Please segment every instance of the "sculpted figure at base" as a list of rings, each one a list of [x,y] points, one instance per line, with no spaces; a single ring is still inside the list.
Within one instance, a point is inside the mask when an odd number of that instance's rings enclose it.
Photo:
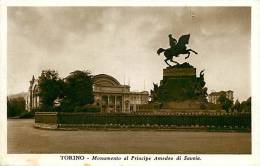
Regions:
[[[173,61],[173,57],[177,57],[182,54],[188,54],[185,58],[185,59],[189,58],[190,54],[190,52],[192,52],[196,54],[198,54],[197,52],[191,49],[187,49],[186,44],[190,43],[189,42],[190,34],[184,35],[182,35],[179,39],[177,43],[177,40],[173,38],[171,34],[169,34],[169,42],[170,48],[164,49],[165,48],[160,48],[157,50],[157,54],[160,55],[160,53],[164,52],[164,56],[167,58],[164,60],[168,66],[172,66],[168,63],[169,60],[174,63],[179,64],[177,61]]]

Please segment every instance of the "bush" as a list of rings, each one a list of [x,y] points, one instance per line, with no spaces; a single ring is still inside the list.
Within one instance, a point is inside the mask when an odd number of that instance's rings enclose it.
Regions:
[[[19,98],[7,99],[7,116],[10,117],[18,116],[25,112],[26,112],[25,109],[25,101],[23,97],[17,97]]]
[[[233,101],[228,99],[223,93],[222,95],[220,95],[219,99],[218,97],[218,102],[219,102],[222,108],[223,109],[227,112],[229,112],[233,104]]]
[[[75,107],[74,112],[83,112],[96,113],[101,111],[100,107],[93,105],[86,105],[82,106],[81,107],[79,106]]]
[[[19,117],[19,118],[24,119],[30,118],[34,118],[35,114],[35,112],[33,111],[29,112],[23,112]]]
[[[30,111],[33,112],[35,113],[36,112],[44,112],[46,111],[40,108],[34,108]]]
[[[60,106],[59,107],[55,107],[55,110],[53,111],[60,112],[74,112],[74,110],[75,106],[70,102],[67,100],[62,100]]]

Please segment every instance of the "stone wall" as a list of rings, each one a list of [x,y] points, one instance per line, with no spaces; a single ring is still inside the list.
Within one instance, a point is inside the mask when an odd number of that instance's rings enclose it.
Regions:
[[[50,124],[57,124],[58,122],[58,113],[56,112],[35,112],[35,123],[39,123]]]

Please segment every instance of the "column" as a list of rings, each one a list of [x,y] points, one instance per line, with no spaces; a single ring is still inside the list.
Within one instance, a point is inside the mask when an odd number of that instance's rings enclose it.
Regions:
[[[117,111],[117,96],[115,96],[115,102],[114,107],[116,113]]]
[[[100,106],[100,111],[103,112],[103,107],[102,94],[101,96],[100,99],[101,97]]]
[[[35,101],[34,94],[33,92],[32,99],[32,107],[34,110],[35,105]]]
[[[37,98],[38,103],[37,108],[39,108],[40,104],[40,97],[38,95]]]
[[[125,112],[125,108],[124,103],[125,105],[124,100],[125,100],[124,97],[124,93],[122,96],[122,106],[121,104],[122,108],[122,112]]]
[[[38,99],[36,94],[35,99],[35,108],[37,108],[38,104],[37,98]]]
[[[107,95],[107,111],[110,112],[109,103],[109,97],[111,96]]]

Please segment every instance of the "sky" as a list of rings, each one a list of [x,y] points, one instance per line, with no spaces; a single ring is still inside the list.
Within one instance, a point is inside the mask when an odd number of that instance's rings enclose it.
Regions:
[[[38,78],[42,70],[51,69],[58,71],[60,77],[65,77],[71,72],[77,70],[90,70],[93,75],[100,74],[107,74],[113,76],[122,84],[130,85],[132,91],[152,90],[153,83],[159,83],[162,78],[163,68],[167,67],[162,53],[159,57],[156,52],[158,48],[169,48],[168,33],[177,39],[184,34],[191,34],[188,47],[196,51],[198,55],[191,53],[190,58],[186,60],[197,69],[197,76],[201,70],[205,69],[204,75],[208,92],[224,90],[233,90],[235,99],[244,100],[251,96],[250,69],[250,63],[251,11],[250,7],[8,7],[7,62],[7,94],[13,94],[28,91],[29,82],[33,75]],[[172,59],[181,63],[185,62],[184,56]]]

